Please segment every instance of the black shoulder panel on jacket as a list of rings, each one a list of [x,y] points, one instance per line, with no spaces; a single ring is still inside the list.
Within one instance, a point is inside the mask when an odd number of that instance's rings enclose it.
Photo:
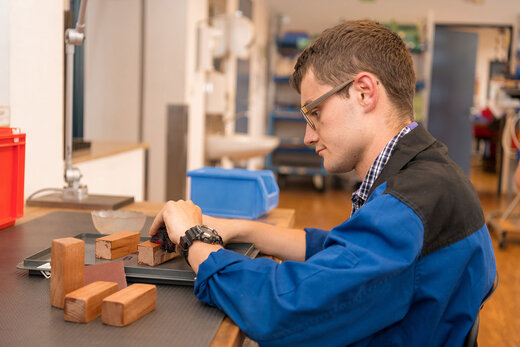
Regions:
[[[478,196],[466,174],[448,157],[446,146],[435,140],[422,126],[418,126],[399,141],[396,148],[389,161],[374,184],[370,192],[382,183],[387,182],[385,193],[391,194],[413,209],[423,221],[424,227],[424,243],[421,256],[426,255],[456,242],[466,237],[481,228],[485,222],[484,217]]]

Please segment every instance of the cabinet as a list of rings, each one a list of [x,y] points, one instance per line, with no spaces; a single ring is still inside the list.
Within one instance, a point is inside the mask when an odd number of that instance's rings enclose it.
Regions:
[[[280,144],[266,159],[266,167],[277,174],[279,184],[283,186],[287,177],[298,175],[309,175],[313,177],[314,187],[318,190],[325,190],[324,179],[327,173],[323,166],[323,159],[315,154],[315,149],[304,145],[304,138],[306,123],[299,110],[300,104],[300,96],[289,84],[290,76],[298,54],[308,42],[307,34],[300,33],[289,33],[282,38],[276,40],[276,47],[273,62],[275,67],[272,73],[271,83],[273,99],[273,105],[268,117],[268,133],[280,139]]]

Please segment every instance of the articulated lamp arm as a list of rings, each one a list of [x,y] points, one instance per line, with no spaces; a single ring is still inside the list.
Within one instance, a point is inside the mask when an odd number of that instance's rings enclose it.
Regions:
[[[80,4],[80,10],[77,22],[75,28],[70,28],[65,31],[66,72],[66,76],[65,115],[65,166],[64,179],[67,184],[63,192],[63,200],[81,200],[87,197],[88,194],[86,186],[80,185],[81,174],[78,168],[72,166],[72,123],[73,105],[74,61],[75,45],[82,45],[85,39],[84,28],[85,30],[85,16],[87,0],[82,0]]]

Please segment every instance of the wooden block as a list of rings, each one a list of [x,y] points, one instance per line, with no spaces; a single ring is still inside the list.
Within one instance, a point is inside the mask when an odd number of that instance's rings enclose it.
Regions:
[[[166,251],[161,249],[159,244],[153,243],[149,241],[145,241],[145,242],[138,244],[138,263],[150,266],[155,266],[161,264],[178,256],[177,248],[175,252],[170,253]]]
[[[64,299],[65,295],[79,288],[83,287],[84,283],[85,242],[71,237],[67,238],[56,239],[52,241],[51,250],[51,268],[50,291],[50,301],[51,305],[60,308],[64,308]]]
[[[104,299],[102,305],[102,323],[115,326],[125,326],[140,318],[155,309],[156,305],[156,285],[136,283],[109,296]]]
[[[72,322],[87,323],[98,317],[101,314],[102,302],[104,298],[118,291],[118,284],[114,282],[96,281],[67,294],[64,301],[64,319]]]
[[[140,241],[140,233],[138,232],[122,231],[117,233],[96,239],[95,254],[96,258],[109,259],[109,260],[119,258],[132,253],[137,252],[137,246]]]

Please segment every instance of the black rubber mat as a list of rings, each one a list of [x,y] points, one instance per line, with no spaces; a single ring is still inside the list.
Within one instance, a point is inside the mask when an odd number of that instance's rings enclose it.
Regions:
[[[200,303],[193,294],[193,287],[172,285],[157,285],[157,309],[126,327],[115,327],[103,325],[100,318],[86,324],[66,322],[63,318],[63,311],[50,306],[50,281],[42,276],[31,276],[28,271],[16,269],[16,265],[33,254],[50,246],[53,239],[72,236],[82,233],[96,233],[91,221],[90,213],[55,212],[34,220],[2,230],[0,232],[0,345],[14,346],[145,346],[161,344],[172,346],[208,346],[222,321],[224,314],[215,308]],[[142,230],[148,230],[150,219]]]

